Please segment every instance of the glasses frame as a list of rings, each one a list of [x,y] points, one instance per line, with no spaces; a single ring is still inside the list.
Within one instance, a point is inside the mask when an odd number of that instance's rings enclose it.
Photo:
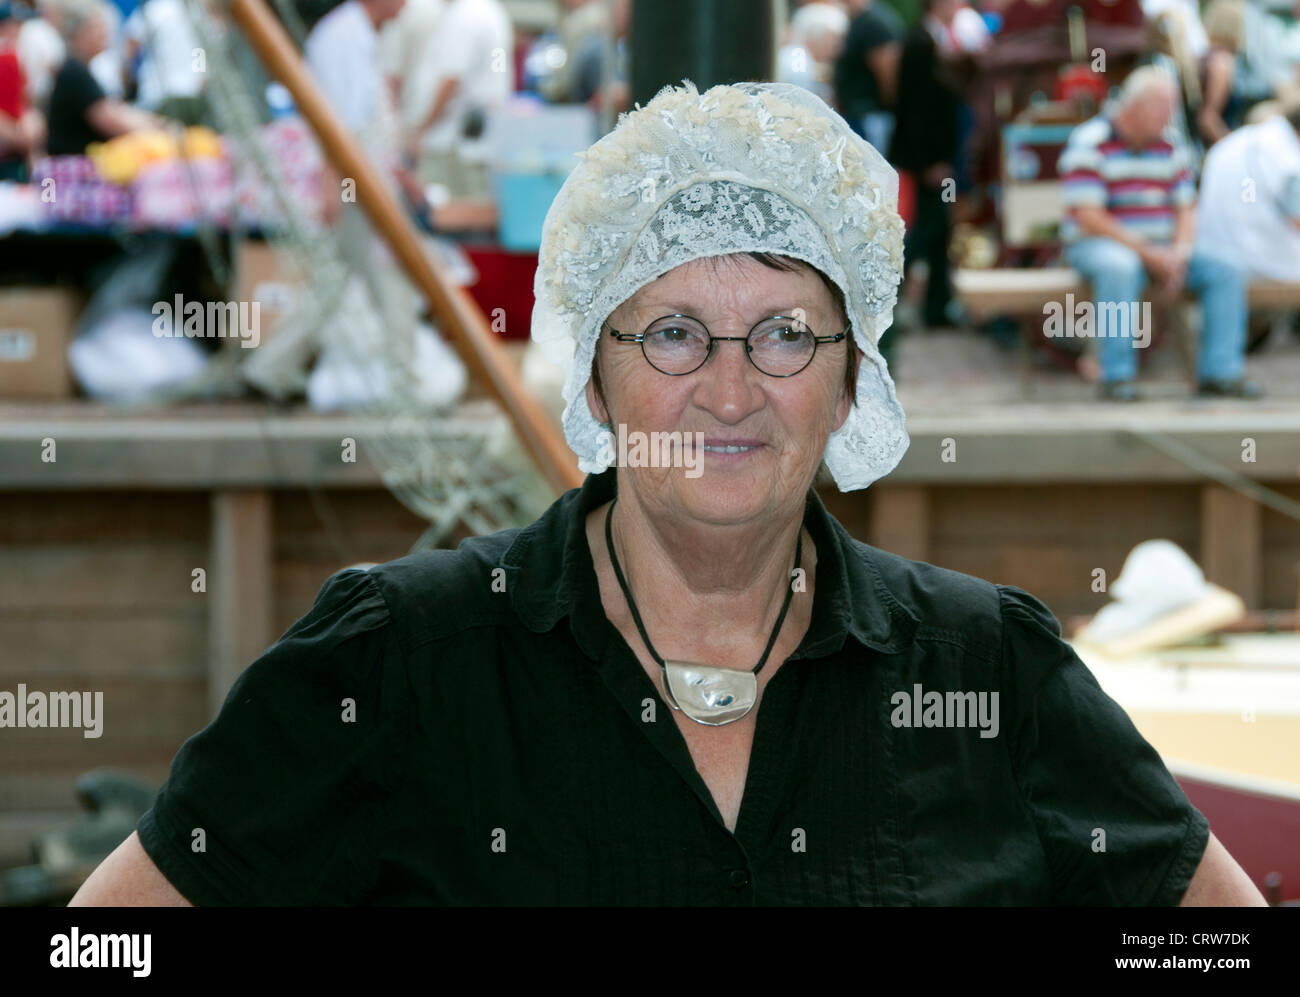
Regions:
[[[620,342],[632,342],[640,344],[644,360],[656,371],[667,376],[684,376],[694,373],[706,365],[713,355],[715,342],[737,341],[745,343],[746,357],[754,368],[766,376],[778,378],[793,377],[807,369],[815,358],[818,345],[822,343],[836,343],[844,340],[852,330],[851,322],[840,334],[825,336],[813,336],[813,350],[805,364],[799,369],[788,374],[773,374],[764,370],[756,364],[752,356],[753,348],[748,342],[750,336],[761,325],[774,319],[785,319],[807,325],[793,316],[779,314],[768,316],[755,323],[745,337],[715,337],[704,322],[693,316],[682,313],[671,313],[655,319],[647,325],[646,329],[666,319],[688,319],[699,324],[709,337],[709,344],[704,359],[694,369],[676,374],[664,371],[651,361],[645,351],[646,332],[631,334],[618,332],[607,320],[602,324],[609,329],[610,337]]]

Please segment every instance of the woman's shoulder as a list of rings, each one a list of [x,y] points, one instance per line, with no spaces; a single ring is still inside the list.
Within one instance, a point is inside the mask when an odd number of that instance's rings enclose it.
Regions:
[[[858,564],[874,577],[873,582],[884,589],[922,623],[938,620],[955,620],[954,612],[963,618],[998,617],[998,601],[996,585],[984,579],[924,561],[917,560],[854,540],[853,548]]]
[[[982,647],[991,656],[999,654],[1009,641],[1015,642],[1026,632],[1059,639],[1060,625],[1048,607],[1038,598],[1015,585],[993,582],[980,577],[896,554],[853,540],[853,546],[860,569],[865,567],[881,596],[892,600],[915,621],[917,639],[935,635]]]
[[[476,626],[497,625],[510,619],[512,613],[503,558],[520,532],[518,527],[468,538],[455,549],[435,549],[422,551],[370,567],[367,572],[375,589],[382,597],[392,620],[407,643],[447,636]]]

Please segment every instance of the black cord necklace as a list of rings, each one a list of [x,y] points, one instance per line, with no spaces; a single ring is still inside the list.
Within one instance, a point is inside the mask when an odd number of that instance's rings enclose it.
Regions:
[[[637,629],[650,655],[661,668],[665,697],[670,706],[702,724],[717,726],[738,720],[751,710],[757,697],[757,675],[766,663],[781,629],[794,593],[793,578],[790,584],[774,628],[760,659],[751,672],[662,659],[651,643],[617,558],[613,542],[611,522],[616,498],[610,505],[605,522],[605,535],[611,563]],[[801,524],[796,545],[794,571],[801,567],[802,529]]]

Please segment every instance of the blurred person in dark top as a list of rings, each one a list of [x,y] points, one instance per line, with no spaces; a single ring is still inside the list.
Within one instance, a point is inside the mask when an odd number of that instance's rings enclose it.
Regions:
[[[835,65],[834,84],[840,111],[852,129],[883,153],[888,149],[894,122],[893,108],[905,27],[897,14],[882,2],[856,0],[849,4],[851,19],[840,56]]]
[[[1201,82],[1203,97],[1196,119],[1199,136],[1207,149],[1242,124],[1247,103],[1234,92],[1238,58],[1244,40],[1244,17],[1241,4],[1236,0],[1217,0],[1205,12],[1205,29],[1211,45],[1201,65]]]
[[[905,275],[919,258],[926,260],[929,269],[923,315],[924,324],[935,328],[953,325],[949,313],[952,297],[948,257],[950,226],[949,212],[956,193],[955,167],[959,144],[960,88],[938,40],[948,38],[955,15],[962,5],[961,0],[925,0],[922,20],[909,31],[903,47],[898,78],[897,120],[889,157],[895,166],[914,175],[916,194],[916,214],[904,242]]]
[[[1137,59],[1134,69],[1144,65],[1154,65],[1171,76],[1176,86],[1178,98],[1170,127],[1189,154],[1192,171],[1198,176],[1204,152],[1196,122],[1196,111],[1202,102],[1200,60],[1193,55],[1189,22],[1182,9],[1175,5],[1168,5],[1147,19],[1147,51]],[[1203,32],[1198,16],[1196,27]]]
[[[566,56],[541,86],[542,95],[549,101],[555,103],[580,103],[591,97],[594,90],[583,96],[578,91],[585,83],[579,79],[581,74],[580,65],[591,60],[593,48],[603,48],[604,40],[610,29],[610,21],[605,0],[560,0],[561,12],[556,30],[559,44]]]
[[[91,60],[106,48],[108,40],[108,26],[103,5],[97,0],[83,0],[64,4],[61,24],[68,55],[55,76],[48,117],[48,151],[50,155],[82,155],[89,143],[104,141],[136,130],[166,127],[165,120],[107,95],[88,67]]]
[[[573,103],[589,103],[599,111],[607,104],[614,113],[625,110],[630,106],[628,82],[628,39],[631,11],[631,0],[614,0],[611,4],[610,39],[605,31],[592,31],[584,37],[573,55],[569,97]],[[606,60],[611,56],[613,63],[607,75]]]

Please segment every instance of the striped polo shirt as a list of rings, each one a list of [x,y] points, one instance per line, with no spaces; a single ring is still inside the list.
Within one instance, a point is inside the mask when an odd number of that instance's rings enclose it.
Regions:
[[[1122,226],[1155,243],[1170,243],[1174,232],[1174,208],[1196,202],[1195,180],[1186,148],[1164,137],[1136,150],[1119,138],[1110,119],[1102,114],[1076,127],[1059,161],[1058,172],[1062,180],[1062,198],[1066,213],[1061,230],[1062,240],[1071,243],[1083,235],[1073,217],[1073,208],[1086,204],[1104,207]]]

